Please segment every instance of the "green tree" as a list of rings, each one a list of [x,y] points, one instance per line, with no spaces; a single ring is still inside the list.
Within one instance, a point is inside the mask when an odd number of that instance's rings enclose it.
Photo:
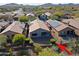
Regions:
[[[53,8],[57,11],[60,11],[64,9],[64,8],[60,6],[56,6]]]
[[[36,19],[36,17],[34,16],[27,16],[29,17],[29,21],[32,21]]]
[[[74,13],[75,18],[79,18],[79,12],[75,12],[77,13]]]
[[[26,37],[22,34],[16,34],[13,38],[12,42],[17,45],[23,45],[25,41]]]
[[[58,56],[62,55],[58,53],[49,48],[44,48],[44,50],[43,48],[41,52],[39,52],[39,56]]]
[[[32,39],[30,38],[26,38],[25,41],[28,42],[29,42],[29,44],[33,43]]]
[[[62,12],[55,12],[54,15],[60,17],[64,15],[64,13]]]
[[[53,7],[49,7],[46,9],[51,10],[53,9]]]
[[[42,51],[42,48],[39,44],[35,43],[34,45],[34,49],[37,55],[38,55],[38,53]]]
[[[58,16],[52,15],[47,18],[54,20],[58,20],[60,18]]]
[[[35,11],[36,15],[36,16],[41,15],[45,13],[45,10],[43,9],[41,10],[39,10]]]
[[[48,17],[53,20],[58,20],[65,14],[62,12],[57,12],[53,13],[51,16]]]
[[[6,43],[7,43],[7,36],[5,35],[0,35],[0,44],[2,45]]]
[[[13,38],[12,42],[16,45],[20,45],[24,46],[25,42],[27,42],[29,44],[33,43],[32,39],[28,38],[27,38],[22,34],[16,34]]]
[[[25,23],[29,21],[29,17],[27,16],[20,16],[19,19],[20,22],[25,22]]]
[[[11,48],[9,48],[9,55],[12,56],[13,54],[13,49]]]

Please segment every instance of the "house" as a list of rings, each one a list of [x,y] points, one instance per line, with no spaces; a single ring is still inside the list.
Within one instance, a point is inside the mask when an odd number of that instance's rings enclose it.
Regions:
[[[29,13],[25,16],[35,16],[34,13],[30,12],[32,13]]]
[[[14,16],[13,14],[13,19],[17,21],[20,16],[24,16],[25,15],[23,9],[22,8],[18,8],[20,9],[13,12]]]
[[[23,30],[23,27],[22,27],[20,22],[16,21],[14,22],[10,25],[4,30],[0,33],[0,34],[4,34],[8,37],[9,37],[10,40],[15,34],[22,34]]]
[[[24,14],[24,12],[22,8],[20,8],[12,13],[16,14]]]
[[[15,21],[19,21],[18,20],[20,16],[24,16],[24,14],[14,14],[13,18]]]
[[[10,25],[10,22],[7,22],[3,21],[1,22],[0,23],[0,32],[1,32]]]
[[[46,12],[45,15],[50,16],[51,16],[51,13],[50,12]]]
[[[79,36],[79,23],[78,19],[63,19],[62,22],[70,26],[75,32],[75,34]]]
[[[32,23],[29,27],[29,35],[35,43],[38,43],[42,45],[42,44],[45,45],[43,44],[48,44],[49,42],[50,37],[51,38],[50,32],[48,28],[44,22],[38,19],[36,19],[36,21],[35,19],[33,23],[32,21]]]
[[[5,15],[6,18],[7,16],[7,21],[13,21],[13,15],[15,15],[11,13],[13,12],[6,12]]]
[[[9,24],[9,22],[3,21],[1,23],[0,21],[0,26],[4,27],[2,26],[8,26]]]
[[[59,21],[55,20],[48,20],[47,23],[49,27],[50,29],[51,27],[51,33],[53,33],[54,37],[57,37],[57,39],[60,35],[61,37],[64,36],[68,36],[74,34],[73,32],[75,31],[73,30],[67,25]]]
[[[13,16],[12,12],[6,12],[2,14],[0,14],[0,19],[2,19],[4,21],[13,21],[12,15]]]
[[[72,19],[73,17],[70,11],[63,11],[64,15],[60,17],[63,19]]]

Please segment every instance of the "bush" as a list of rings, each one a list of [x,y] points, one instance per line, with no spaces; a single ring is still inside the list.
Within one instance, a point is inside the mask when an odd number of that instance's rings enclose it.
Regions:
[[[6,35],[0,35],[0,43],[1,45],[7,43],[7,39],[8,39]]]
[[[28,22],[29,21],[29,17],[27,16],[20,16],[19,19],[20,22]]]
[[[16,34],[13,38],[12,42],[16,44],[17,45],[22,45],[24,42],[26,38],[23,34]]]

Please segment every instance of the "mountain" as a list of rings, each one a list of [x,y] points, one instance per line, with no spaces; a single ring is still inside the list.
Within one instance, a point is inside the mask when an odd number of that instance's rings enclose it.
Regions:
[[[9,4],[1,5],[0,8],[10,10],[16,10],[20,8],[22,8],[28,11],[32,10],[35,6],[31,5],[26,5],[13,3],[11,3]]]
[[[32,11],[34,9],[32,8],[39,7],[43,7],[43,8],[47,7],[60,6],[78,6],[79,8],[79,4],[75,4],[71,3],[67,4],[56,4],[48,3],[40,5],[35,5],[37,6],[33,5],[26,5],[13,3],[8,3],[10,4],[1,5],[0,8],[4,9],[5,12],[5,9],[10,10],[16,10],[20,8],[22,8],[26,11]]]
[[[17,7],[15,8],[22,6],[20,5],[15,3],[11,3],[9,4],[1,5],[0,8],[14,8]]]
[[[79,4],[75,4],[71,3],[67,4],[57,4],[47,3],[39,6],[42,7],[48,7],[59,6],[79,6]]]
[[[49,7],[56,6],[56,4],[48,3],[44,4],[39,6],[42,7]]]
[[[29,8],[33,8],[37,6],[33,5],[26,5],[13,3],[11,3],[9,4],[1,5],[0,8],[13,8],[17,7],[18,8],[22,7]],[[79,4],[75,4],[71,3],[67,4],[58,4],[46,3],[47,4],[38,5],[39,8],[39,6],[42,7],[46,7],[59,6],[79,6]]]

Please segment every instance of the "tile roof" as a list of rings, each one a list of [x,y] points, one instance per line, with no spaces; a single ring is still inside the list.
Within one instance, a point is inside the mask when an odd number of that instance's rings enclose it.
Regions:
[[[20,22],[16,21],[14,22],[10,25],[3,31],[2,30],[1,34],[6,32],[8,31],[17,32],[15,33],[20,33],[20,35],[23,31],[23,29]]]
[[[34,30],[40,29],[38,28],[44,29],[48,31],[49,31],[48,27],[46,26],[44,22],[38,19],[37,19],[33,21],[29,28],[30,29],[29,32],[36,31]]]
[[[5,26],[9,24],[9,22],[2,21],[4,22],[0,22],[0,26]]]
[[[79,29],[79,21],[75,19],[65,19],[61,21],[68,24],[71,26],[75,27],[75,28]]]
[[[51,27],[55,29],[58,31],[60,31],[68,27],[68,26],[63,23],[56,20],[50,20],[46,21],[51,25],[49,26],[53,26]]]

